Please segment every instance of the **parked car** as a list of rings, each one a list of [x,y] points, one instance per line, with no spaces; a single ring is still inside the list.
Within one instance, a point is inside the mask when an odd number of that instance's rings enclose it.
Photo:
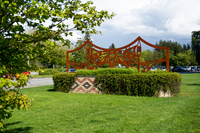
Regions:
[[[77,71],[73,68],[69,69],[69,72],[75,72]],[[62,72],[66,72],[66,69],[62,71]]]
[[[191,67],[191,71],[197,71],[197,68],[195,67]]]
[[[19,79],[19,78],[18,74],[6,73],[7,74],[2,76],[5,78],[6,78],[14,80]],[[24,74],[28,76],[29,78],[31,74],[29,71],[25,70],[24,72],[21,72],[21,74]]]
[[[160,67],[159,69],[163,71],[166,71],[166,67]]]
[[[69,69],[69,72],[75,72],[77,71],[73,68]]]
[[[171,66],[170,68],[169,66],[169,72],[173,71],[172,70]]]
[[[182,71],[189,72],[191,71],[191,67],[187,66],[183,66],[185,67],[182,67]]]
[[[156,69],[157,68],[153,67],[149,70],[151,71],[155,71]]]
[[[172,70],[172,72],[182,72],[182,67],[180,66],[175,66]]]
[[[200,71],[200,67],[197,67],[197,71]]]

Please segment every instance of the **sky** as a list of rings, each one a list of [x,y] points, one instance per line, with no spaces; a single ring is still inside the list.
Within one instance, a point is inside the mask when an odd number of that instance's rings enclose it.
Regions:
[[[116,15],[110,20],[106,20],[101,26],[95,29],[102,31],[102,35],[99,34],[91,36],[94,44],[104,48],[108,48],[113,42],[116,48],[124,46],[130,43],[134,40],[139,36],[148,42],[152,44],[156,44],[160,40],[169,40],[180,43],[181,45],[186,44],[191,44],[191,39],[192,31],[200,30],[200,10],[199,6],[200,4],[200,0],[92,0],[98,11],[106,10],[110,13],[114,12]],[[75,31],[72,37],[68,37],[72,42],[76,42],[78,38],[85,37],[79,32]],[[82,0],[82,2],[86,2],[88,0]],[[144,49],[148,49],[148,48],[144,46]]]

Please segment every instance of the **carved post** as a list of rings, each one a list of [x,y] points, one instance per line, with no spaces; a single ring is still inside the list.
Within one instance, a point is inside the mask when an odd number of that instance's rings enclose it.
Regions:
[[[69,54],[67,50],[66,56],[67,60],[66,58],[66,71],[68,74],[69,70],[69,58],[68,54]]]
[[[166,50],[166,69],[169,73],[169,47],[167,47]]]

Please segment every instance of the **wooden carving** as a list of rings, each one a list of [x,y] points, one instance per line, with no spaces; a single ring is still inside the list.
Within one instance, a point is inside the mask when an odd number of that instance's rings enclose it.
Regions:
[[[131,67],[138,67],[139,71],[140,70],[140,66],[147,69],[142,70],[145,71],[149,71],[153,66],[162,62],[166,62],[166,70],[169,71],[169,47],[162,47],[154,45],[149,43],[144,40],[139,36],[139,37],[129,44],[120,48],[112,49],[107,49],[99,47],[95,45],[91,42],[88,40],[82,45],[79,47],[73,50],[69,51],[67,51],[67,72],[69,72],[69,65],[75,69],[86,69],[86,68],[91,70],[96,69],[101,66],[108,63],[111,68],[114,68],[116,64],[120,64],[128,68]],[[166,58],[148,61],[144,62],[140,62],[140,58],[142,50],[141,43],[141,42],[153,48],[159,49],[166,50]],[[74,62],[69,60],[69,54],[75,52],[79,50],[84,47],[86,47],[85,54],[86,54],[87,62],[82,63],[80,62]],[[137,44],[134,46],[132,45]]]

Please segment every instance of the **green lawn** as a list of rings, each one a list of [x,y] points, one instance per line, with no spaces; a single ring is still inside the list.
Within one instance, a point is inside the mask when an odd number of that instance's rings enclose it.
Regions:
[[[26,133],[30,132],[37,133],[88,133],[92,132],[99,133],[122,133],[120,132],[129,133],[135,132],[144,133],[175,133],[179,132],[183,133],[200,132],[200,74],[182,74],[183,78],[183,82],[181,88],[181,92],[178,97],[166,98],[144,97],[121,96],[115,95],[85,94],[66,93],[56,92],[53,90],[53,86],[47,86],[23,89],[22,92],[32,98],[34,98],[33,106],[27,111],[21,111],[15,110],[12,117],[5,121],[5,131],[12,133],[22,132]]]

